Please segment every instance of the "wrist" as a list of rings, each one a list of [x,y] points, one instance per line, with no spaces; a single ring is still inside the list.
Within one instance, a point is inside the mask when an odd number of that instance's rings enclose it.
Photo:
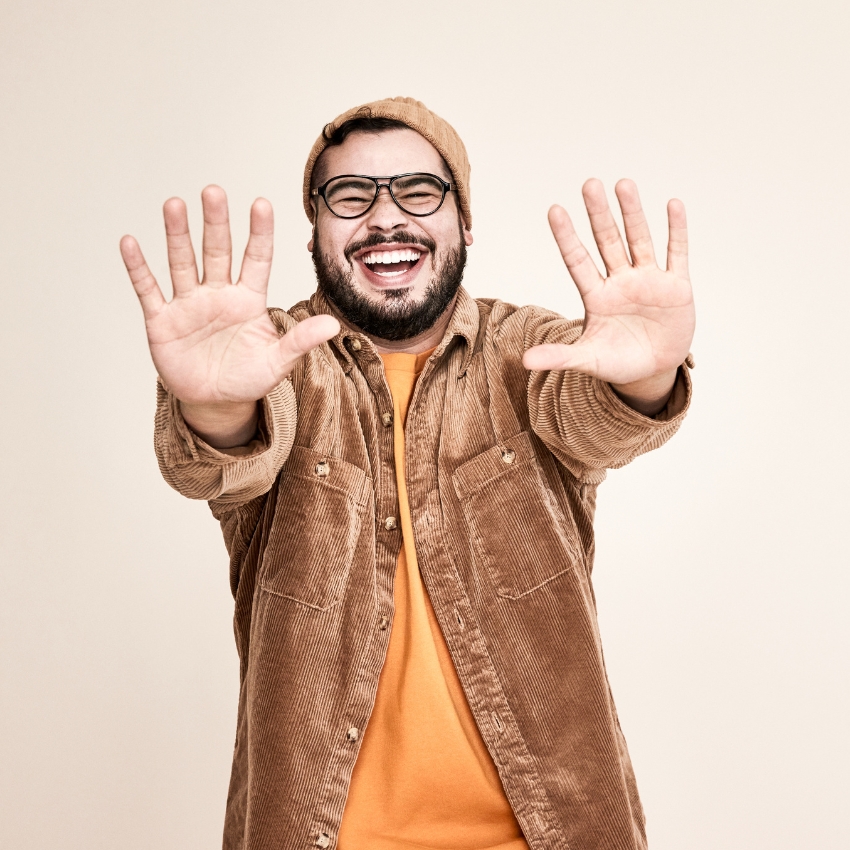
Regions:
[[[246,445],[256,435],[259,418],[259,402],[223,402],[196,404],[179,401],[179,408],[185,422],[192,431],[212,447],[218,449],[228,449]]]
[[[654,416],[664,409],[672,392],[678,372],[677,368],[654,375],[642,380],[623,384],[611,383],[612,390],[629,406],[647,416]]]

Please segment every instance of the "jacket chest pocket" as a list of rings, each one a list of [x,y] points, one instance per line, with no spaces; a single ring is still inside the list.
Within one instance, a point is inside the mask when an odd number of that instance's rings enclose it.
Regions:
[[[319,610],[329,609],[339,601],[347,580],[362,524],[362,516],[370,489],[368,476],[363,470],[340,459],[326,456],[307,448],[295,446],[292,450],[279,478],[277,503],[271,535],[263,557],[260,584],[263,590]]]
[[[529,435],[522,431],[502,445],[489,449],[458,467],[453,474],[454,487],[463,507],[474,550],[483,562],[498,595],[510,599],[519,599],[573,568],[577,557],[577,545],[574,525],[564,514],[552,492],[545,485]]]

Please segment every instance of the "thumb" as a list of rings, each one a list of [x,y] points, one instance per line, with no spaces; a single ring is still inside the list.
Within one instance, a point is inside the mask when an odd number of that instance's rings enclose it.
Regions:
[[[598,369],[597,358],[594,353],[592,345],[579,342],[570,345],[560,344],[546,344],[538,345],[528,349],[523,356],[523,364],[525,368],[534,371],[567,370],[580,372],[591,375],[595,375]]]
[[[299,359],[313,349],[337,335],[340,330],[340,323],[330,315],[320,315],[304,319],[272,345],[276,350],[278,361],[278,367],[275,371],[280,379],[287,377],[290,373]]]

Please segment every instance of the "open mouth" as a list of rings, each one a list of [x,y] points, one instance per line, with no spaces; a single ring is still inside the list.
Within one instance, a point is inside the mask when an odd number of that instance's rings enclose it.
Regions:
[[[389,247],[380,246],[366,249],[356,259],[370,281],[379,286],[397,286],[407,284],[413,280],[428,253],[426,249],[419,247]]]

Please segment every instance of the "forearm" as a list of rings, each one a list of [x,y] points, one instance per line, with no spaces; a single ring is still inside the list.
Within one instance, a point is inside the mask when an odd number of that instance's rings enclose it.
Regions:
[[[675,384],[678,370],[673,369],[642,380],[625,384],[614,384],[610,385],[619,398],[625,402],[631,408],[649,417],[655,416],[666,406]]]
[[[533,373],[529,384],[529,410],[531,427],[563,464],[580,480],[594,480],[595,471],[622,467],[637,456],[662,444],[677,430],[688,406],[691,392],[687,368],[681,368],[671,391],[664,392],[664,402],[655,401],[655,413],[650,415],[639,410],[622,399],[612,385],[579,373],[569,372]]]
[[[209,445],[220,450],[230,449],[247,445],[256,435],[259,418],[259,402],[203,404],[191,404],[180,401],[179,408],[184,420],[191,430]]]

